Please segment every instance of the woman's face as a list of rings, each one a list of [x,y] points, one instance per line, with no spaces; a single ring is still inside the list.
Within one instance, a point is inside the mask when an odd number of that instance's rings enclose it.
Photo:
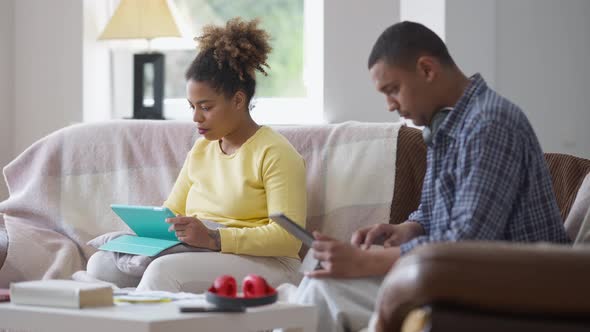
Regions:
[[[211,87],[208,82],[189,80],[187,83],[187,99],[193,112],[193,121],[197,124],[199,133],[209,140],[218,140],[226,136],[236,130],[243,118],[243,107],[241,98],[236,98],[237,93],[231,98],[227,98],[223,93],[219,93]]]

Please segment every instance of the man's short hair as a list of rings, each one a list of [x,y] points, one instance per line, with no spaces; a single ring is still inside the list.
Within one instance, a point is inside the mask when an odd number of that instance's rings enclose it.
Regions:
[[[416,22],[404,21],[395,24],[387,28],[379,37],[375,43],[369,57],[368,64],[369,69],[373,67],[377,62],[382,60],[391,65],[396,65],[405,68],[413,67],[420,56],[426,55],[435,57],[444,65],[454,66],[455,64],[448,51],[447,47],[437,34],[425,26]]]

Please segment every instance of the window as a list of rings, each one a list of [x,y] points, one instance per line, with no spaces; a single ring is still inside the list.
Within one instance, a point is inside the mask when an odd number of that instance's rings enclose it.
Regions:
[[[312,0],[174,0],[180,18],[189,25],[196,35],[200,34],[204,25],[213,23],[221,25],[231,18],[238,16],[248,20],[260,17],[261,27],[270,33],[273,50],[269,56],[269,76],[257,75],[257,89],[254,97],[252,117],[259,122],[266,124],[288,124],[323,123],[323,99],[322,38],[323,1]],[[191,120],[191,113],[187,107],[184,73],[196,55],[196,49],[165,50],[166,58],[165,69],[166,73],[164,114],[166,118]]]

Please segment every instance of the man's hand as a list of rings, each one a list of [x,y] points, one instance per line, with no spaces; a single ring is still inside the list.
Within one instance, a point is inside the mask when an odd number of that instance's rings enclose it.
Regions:
[[[321,234],[318,232],[314,232],[315,241],[312,246],[314,250],[314,258],[318,259],[323,269],[310,272],[306,274],[308,277],[323,278],[327,277],[334,278],[354,278],[376,276],[384,276],[391,267],[400,256],[399,248],[395,248],[371,251],[366,251],[345,242],[341,242]]]
[[[194,217],[178,216],[177,217],[166,219],[166,222],[171,224],[168,231],[175,231],[178,240],[191,246],[196,247],[210,249],[216,251],[221,251],[220,233],[216,230],[211,230],[204,226],[200,220]]]
[[[412,221],[407,221],[398,225],[386,224],[378,224],[359,229],[353,235],[351,239],[352,244],[363,249],[368,249],[373,244],[380,244],[379,242],[383,241],[383,246],[387,248],[392,247],[396,247],[420,235],[424,234],[424,231],[421,225]]]

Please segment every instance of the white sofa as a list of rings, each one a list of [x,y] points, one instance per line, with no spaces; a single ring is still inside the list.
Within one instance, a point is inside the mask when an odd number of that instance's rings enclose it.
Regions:
[[[97,250],[86,244],[90,239],[108,232],[127,228],[109,209],[111,203],[151,205],[160,205],[166,197],[196,136],[194,123],[173,121],[123,120],[99,123],[76,125],[62,129],[42,139],[31,146],[3,170],[11,196],[0,204],[0,287],[7,287],[10,282],[48,278],[69,278],[73,272],[85,269],[86,260]],[[396,123],[377,124],[350,122],[336,125],[274,127],[287,137],[306,160],[308,195],[307,229],[319,229],[338,238],[348,239],[353,231],[362,225],[375,223],[400,222],[417,206],[424,169],[424,148],[419,131]],[[399,158],[401,151],[407,157]]]

